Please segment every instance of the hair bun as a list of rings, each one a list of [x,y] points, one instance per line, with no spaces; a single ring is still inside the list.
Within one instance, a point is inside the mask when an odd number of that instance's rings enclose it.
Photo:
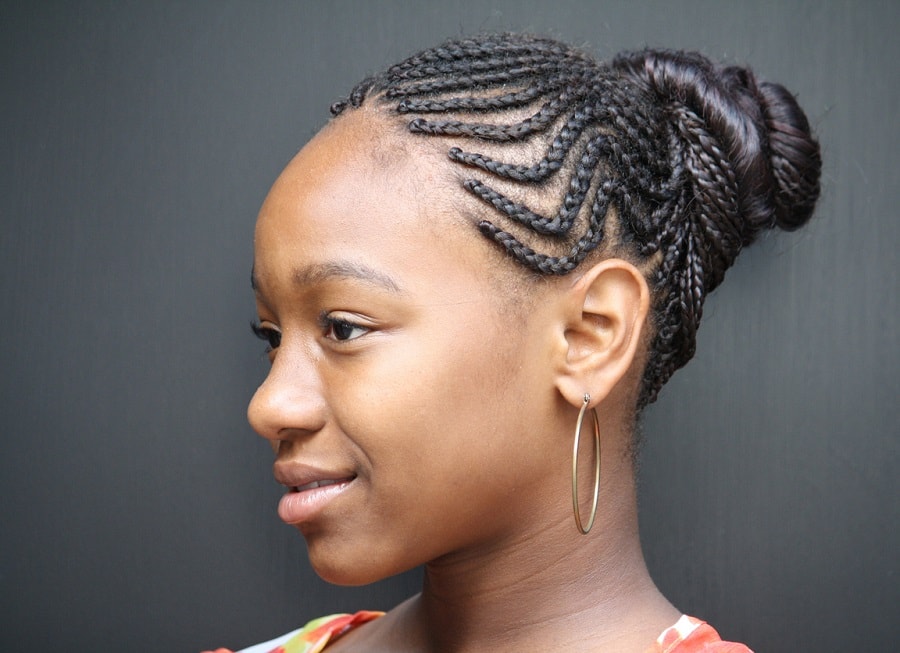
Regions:
[[[776,183],[774,195],[776,225],[787,230],[794,230],[806,223],[811,216],[820,192],[821,155],[819,145],[812,136],[807,118],[792,94],[779,84],[764,82],[759,85],[759,100],[765,119],[771,170]]]
[[[718,67],[698,53],[661,50],[646,50],[619,58],[617,63],[629,70],[672,108],[672,115],[695,161],[703,161],[703,166],[688,166],[692,175],[703,177],[711,165],[726,172],[715,176],[718,182],[727,185],[715,192],[723,197],[736,196],[740,223],[740,240],[745,244],[752,242],[761,230],[776,226],[789,230],[798,228],[810,218],[819,193],[821,162],[818,143],[812,136],[807,118],[791,93],[781,85],[757,81],[751,70],[741,67]],[[699,179],[699,184],[709,189],[708,179]],[[729,216],[721,215],[722,220],[734,222]]]

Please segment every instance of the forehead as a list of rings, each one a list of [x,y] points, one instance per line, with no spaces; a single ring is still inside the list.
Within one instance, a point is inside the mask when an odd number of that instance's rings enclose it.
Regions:
[[[422,159],[422,154],[409,146],[408,139],[396,125],[373,111],[363,108],[344,114],[329,123],[304,146],[279,176],[264,204],[260,217],[267,217],[271,209],[283,209],[292,196],[297,201],[309,201],[313,195],[310,191],[328,190],[335,193],[344,183],[366,184],[359,191],[368,190],[377,183],[385,183],[393,178],[395,185],[402,186],[402,180],[413,171],[407,164],[411,156]]]
[[[288,165],[273,186],[261,210],[256,227],[254,275],[265,285],[265,278],[286,267],[337,260],[354,262],[373,269],[419,259],[433,258],[440,250],[455,246],[457,257],[460,249],[484,247],[476,228],[464,217],[457,204],[462,193],[451,167],[447,165],[446,152],[429,142],[419,143],[407,134],[405,126],[364,107],[342,115],[317,134]]]

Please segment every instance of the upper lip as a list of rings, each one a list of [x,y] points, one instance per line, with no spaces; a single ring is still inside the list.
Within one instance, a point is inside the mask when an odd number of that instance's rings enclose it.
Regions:
[[[336,470],[330,470],[303,463],[286,461],[275,461],[273,472],[275,479],[281,484],[295,490],[299,488],[305,489],[315,483],[323,483],[328,484],[353,480],[356,475],[351,472]]]

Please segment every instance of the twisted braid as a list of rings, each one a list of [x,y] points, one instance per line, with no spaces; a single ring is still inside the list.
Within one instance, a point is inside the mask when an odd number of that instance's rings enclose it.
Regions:
[[[466,178],[461,186],[508,227],[486,218],[478,221],[478,229],[520,264],[544,275],[564,275],[575,269],[606,238],[608,216],[616,216],[615,245],[653,267],[649,274],[653,295],[653,338],[643,376],[639,408],[654,400],[672,373],[692,358],[705,297],[718,285],[742,248],[768,227],[797,228],[809,219],[818,196],[821,161],[805,115],[789,92],[777,84],[757,83],[749,69],[717,66],[697,53],[650,50],[622,54],[602,64],[582,52],[552,40],[519,35],[500,34],[450,42],[418,54],[357,85],[348,97],[331,106],[334,116],[371,98],[386,109],[411,117],[407,125],[411,133],[447,137],[467,143],[543,143],[543,155],[538,161],[502,160],[468,147],[452,146],[447,153],[451,162],[538,194],[563,187],[554,215],[546,216],[491,186],[485,178]],[[515,111],[528,113],[516,121],[504,117]],[[546,183],[559,178],[563,185]]]

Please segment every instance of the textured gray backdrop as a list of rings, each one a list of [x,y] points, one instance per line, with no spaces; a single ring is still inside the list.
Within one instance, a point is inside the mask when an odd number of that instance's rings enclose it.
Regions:
[[[417,573],[354,591],[326,586],[308,568],[302,541],[273,513],[279,490],[270,476],[270,450],[244,423],[245,404],[268,365],[247,327],[254,311],[248,282],[254,214],[278,171],[326,118],[328,104],[363,76],[445,36],[487,29],[528,29],[591,45],[601,56],[644,44],[699,49],[716,59],[751,63],[761,76],[785,82],[796,91],[821,136],[825,160],[824,192],[817,218],[802,234],[769,239],[744,255],[708,308],[695,362],[676,376],[646,417],[641,496],[643,534],[653,575],[680,608],[712,620],[726,636],[748,641],[757,651],[892,651],[900,637],[898,498],[898,174],[896,166],[900,5],[895,2],[490,2],[447,0],[443,2],[0,2],[0,211],[0,300],[7,334],[0,344],[0,651],[194,651],[209,645],[241,646],[278,634],[327,611],[388,607],[416,589]]]

